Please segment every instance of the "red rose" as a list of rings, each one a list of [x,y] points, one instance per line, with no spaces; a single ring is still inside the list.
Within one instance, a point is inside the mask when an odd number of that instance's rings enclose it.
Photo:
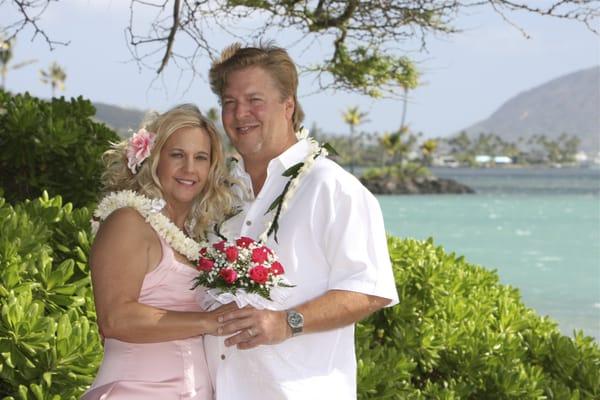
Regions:
[[[237,277],[237,272],[231,268],[225,268],[220,271],[220,276],[224,279],[226,283],[231,284],[232,284],[236,281]]]
[[[201,254],[199,255],[205,256],[207,254],[208,250],[206,247],[202,247],[204,248],[201,248],[199,253]]]
[[[250,278],[257,283],[262,284],[263,284],[267,281],[268,277],[269,270],[263,266],[261,265],[260,265],[253,268],[249,271]]]
[[[199,263],[198,261],[197,269],[203,271],[207,271],[207,272],[212,270],[214,266],[214,261],[211,260],[206,258],[200,258]]]
[[[275,261],[271,266],[271,273],[274,275],[280,275],[284,273],[284,269],[281,263],[277,261]]]
[[[238,238],[236,241],[236,245],[240,247],[247,248],[253,243],[254,243],[254,240],[251,238],[243,236],[243,237]]]
[[[227,241],[223,240],[214,244],[213,243],[213,248],[214,248],[221,252],[224,252],[225,248],[225,244],[226,242]]]
[[[258,263],[264,263],[267,259],[270,252],[266,247],[259,247],[261,248],[257,248],[252,251],[252,261]]]
[[[234,246],[230,246],[225,249],[226,258],[229,262],[233,262],[237,260],[238,255],[238,251],[236,247]]]

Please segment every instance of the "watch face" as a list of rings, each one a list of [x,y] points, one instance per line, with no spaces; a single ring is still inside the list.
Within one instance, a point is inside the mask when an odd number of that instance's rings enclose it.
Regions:
[[[288,322],[291,327],[301,327],[303,324],[303,317],[300,313],[294,312],[290,312],[288,316]]]

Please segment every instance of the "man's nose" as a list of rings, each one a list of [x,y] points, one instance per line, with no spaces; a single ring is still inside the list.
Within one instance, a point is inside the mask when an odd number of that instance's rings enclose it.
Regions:
[[[239,119],[244,117],[248,115],[249,111],[249,107],[247,103],[245,102],[238,102],[236,106],[235,113],[235,117]]]

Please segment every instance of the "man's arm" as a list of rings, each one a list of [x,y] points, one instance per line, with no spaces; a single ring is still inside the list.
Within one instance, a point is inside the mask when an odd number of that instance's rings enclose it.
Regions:
[[[330,290],[323,295],[294,308],[304,316],[304,334],[330,330],[349,325],[361,320],[390,303],[390,299],[369,295],[357,292],[338,290]],[[250,349],[259,345],[279,343],[291,337],[292,333],[287,321],[286,311],[257,310],[253,308],[244,308],[226,314],[218,319],[224,323],[218,333],[222,335],[228,335],[239,332],[226,340],[225,344],[229,346],[237,345],[241,349]]]
[[[323,187],[316,191],[316,197],[310,201],[315,212],[311,216],[315,219],[311,225],[319,228],[312,233],[321,247],[318,251],[323,255],[322,263],[317,267],[326,269],[329,291],[295,307],[304,317],[304,334],[330,330],[353,324],[392,302],[397,302],[397,297],[387,245],[383,218],[378,201],[353,177],[333,169],[322,169],[318,180]],[[242,349],[252,348],[258,345],[279,343],[291,337],[293,333],[287,322],[287,313],[283,311],[254,310],[250,307],[222,315],[224,324],[218,331],[219,335],[235,335],[226,339],[226,345],[237,345]]]

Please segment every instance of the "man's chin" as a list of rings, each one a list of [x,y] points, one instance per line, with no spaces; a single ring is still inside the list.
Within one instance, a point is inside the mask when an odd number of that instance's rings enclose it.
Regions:
[[[241,141],[238,141],[233,143],[234,146],[240,155],[245,158],[247,157],[251,157],[261,152],[262,148],[263,147],[259,144],[253,143],[254,144],[239,142]]]

